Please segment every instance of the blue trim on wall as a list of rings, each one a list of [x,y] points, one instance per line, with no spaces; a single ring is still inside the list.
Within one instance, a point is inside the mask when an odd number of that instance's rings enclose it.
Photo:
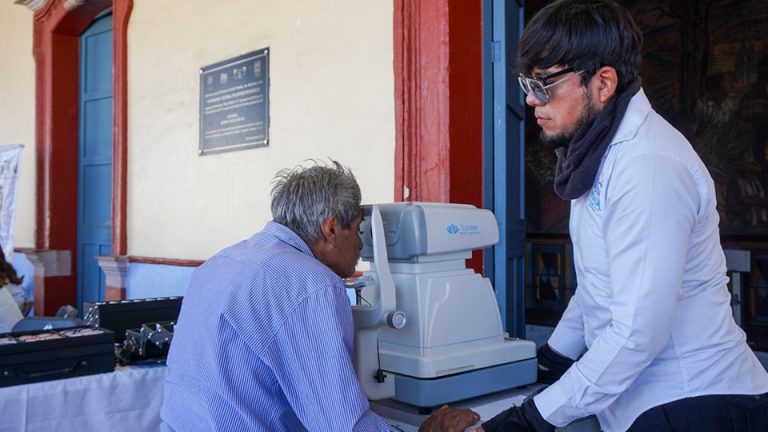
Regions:
[[[133,263],[129,263],[126,285],[126,299],[153,298],[158,297],[181,296],[185,296],[192,275],[197,267],[165,265],[161,264]]]

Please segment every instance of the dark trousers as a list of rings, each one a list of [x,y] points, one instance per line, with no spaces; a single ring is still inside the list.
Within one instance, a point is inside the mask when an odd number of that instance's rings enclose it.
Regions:
[[[648,431],[659,432],[663,431],[678,432],[688,431],[693,432],[764,432],[768,431],[768,393],[760,395],[713,395],[688,398],[672,402],[655,407],[641,414],[627,431],[630,432],[644,432]]]

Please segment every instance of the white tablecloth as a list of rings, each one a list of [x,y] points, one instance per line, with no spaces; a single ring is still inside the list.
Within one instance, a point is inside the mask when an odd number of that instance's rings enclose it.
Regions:
[[[160,423],[159,411],[162,405],[164,381],[168,370],[164,365],[134,366],[118,368],[115,372],[32,384],[0,388],[0,432],[158,432]],[[524,397],[540,386],[524,387],[464,401],[450,405],[470,408],[478,412],[485,421],[512,405],[521,403]],[[415,432],[426,416],[418,414],[415,408],[393,401],[381,401],[371,403],[373,409],[407,432]],[[594,419],[561,429],[567,432],[594,431],[599,430]]]
[[[158,431],[160,422],[159,413],[163,398],[163,389],[167,368],[163,365],[133,366],[118,368],[116,372],[0,388],[0,432],[129,432]]]

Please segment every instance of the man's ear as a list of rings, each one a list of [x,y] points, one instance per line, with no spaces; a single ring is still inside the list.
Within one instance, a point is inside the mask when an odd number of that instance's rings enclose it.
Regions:
[[[616,92],[618,81],[618,77],[615,68],[608,66],[604,66],[596,70],[594,77],[596,83],[598,100],[601,104],[605,104]]]
[[[325,218],[321,223],[321,241],[323,241],[329,249],[334,249],[336,246],[336,239],[340,226],[336,217],[332,215]]]

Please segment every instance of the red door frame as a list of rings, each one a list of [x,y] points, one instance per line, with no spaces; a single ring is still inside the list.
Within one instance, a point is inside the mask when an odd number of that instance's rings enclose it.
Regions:
[[[429,201],[467,203],[483,207],[483,107],[482,2],[461,0],[394,0],[394,53],[396,142],[395,155],[395,201]],[[477,250],[471,263],[478,272],[482,267],[481,254]]]
[[[92,0],[79,6],[63,0],[51,0],[34,14],[33,52],[36,64],[35,94],[36,169],[37,183],[35,248],[39,250],[67,250],[71,259],[69,272],[59,276],[44,276],[35,288],[35,309],[38,314],[51,315],[63,304],[74,304],[76,297],[76,258],[78,125],[79,37],[95,17],[109,8],[113,8],[113,53],[114,57],[113,98],[113,251],[115,255],[126,253],[126,227],[127,107],[127,26],[133,4],[132,0]]]

